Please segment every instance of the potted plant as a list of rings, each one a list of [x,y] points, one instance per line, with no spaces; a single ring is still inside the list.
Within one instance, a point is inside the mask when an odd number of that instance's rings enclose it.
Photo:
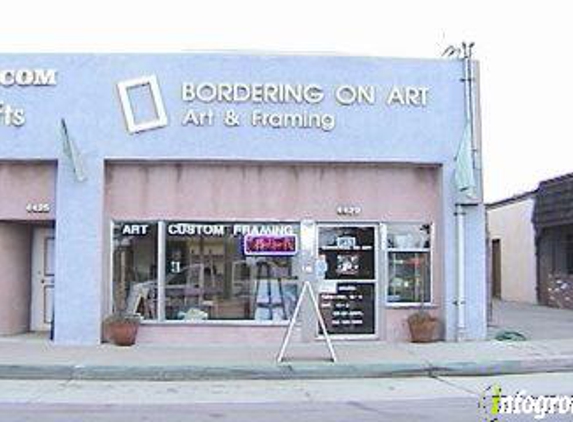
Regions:
[[[129,307],[127,303],[127,287],[129,282],[125,276],[126,271],[122,271],[115,286],[114,293],[114,312],[103,320],[103,335],[104,339],[113,343],[119,346],[131,346],[135,343],[139,327],[141,320],[141,316],[132,310],[133,306]],[[120,253],[126,253],[120,246],[117,251]],[[124,262],[125,258],[119,261]]]
[[[407,319],[412,342],[419,343],[425,343],[434,341],[436,339],[435,334],[439,324],[439,319],[423,309],[420,309],[412,314]]]
[[[110,341],[119,346],[131,346],[135,343],[141,318],[139,314],[130,314],[122,312],[117,312],[108,316],[104,321],[104,336]]]
[[[419,277],[417,271],[419,266],[416,257],[413,257],[413,264],[415,268],[414,272],[415,286],[415,296],[419,302],[420,305],[418,310],[414,313],[408,316],[407,320],[412,342],[419,343],[424,343],[431,342],[436,340],[436,333],[440,322],[438,318],[432,315],[425,309],[426,305],[424,292],[426,291],[425,284],[427,281],[425,277]]]

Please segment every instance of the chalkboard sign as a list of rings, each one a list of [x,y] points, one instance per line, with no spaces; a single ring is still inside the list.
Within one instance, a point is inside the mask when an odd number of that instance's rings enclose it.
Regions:
[[[321,293],[319,297],[319,305],[329,334],[342,335],[363,334],[361,335],[375,334],[375,283],[337,283],[336,293]]]

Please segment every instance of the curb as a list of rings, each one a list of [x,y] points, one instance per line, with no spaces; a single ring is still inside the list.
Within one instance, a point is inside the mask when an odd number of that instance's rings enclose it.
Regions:
[[[413,363],[393,362],[368,364],[320,363],[293,363],[258,365],[212,365],[192,366],[184,365],[162,366],[72,365],[0,365],[0,379],[25,380],[41,379],[50,380],[149,381],[186,381],[209,380],[252,380],[323,379],[378,378],[424,376],[480,376],[545,372],[573,372],[573,357],[560,357],[549,359],[512,360],[473,362]]]
[[[523,360],[500,360],[477,362],[454,362],[436,365],[432,365],[430,372],[430,376],[483,376],[500,375],[525,374],[545,372],[573,372],[573,357],[558,357],[554,358],[539,358]]]

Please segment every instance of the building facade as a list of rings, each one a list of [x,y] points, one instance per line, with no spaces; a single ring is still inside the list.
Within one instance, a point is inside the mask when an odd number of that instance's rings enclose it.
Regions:
[[[52,323],[57,344],[99,344],[103,318],[114,311],[137,313],[144,318],[137,341],[278,341],[283,334],[304,281],[312,282],[329,330],[336,338],[409,340],[406,318],[423,304],[443,322],[442,338],[454,340],[456,327],[455,157],[465,125],[462,61],[342,57],[221,54],[79,55],[0,55],[0,283],[5,293],[0,298],[0,335],[48,328]],[[482,202],[465,208],[465,274],[467,338],[484,339],[486,322],[485,213]],[[308,309],[303,314],[304,337],[311,340],[319,335],[316,323]],[[476,142],[476,171],[481,182],[479,138]]]
[[[535,231],[532,222],[536,192],[532,191],[499,201],[487,205],[487,224],[490,244],[491,292],[492,297],[499,299],[533,304],[537,303],[537,281]]]
[[[573,174],[570,173],[559,177],[543,181],[539,185],[537,192],[533,216],[532,220],[536,235],[537,288],[539,303],[548,306],[573,309]]]

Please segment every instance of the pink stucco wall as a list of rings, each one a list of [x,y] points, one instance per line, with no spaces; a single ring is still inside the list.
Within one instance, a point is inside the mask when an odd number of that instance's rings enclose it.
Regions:
[[[38,221],[55,220],[55,198],[56,164],[52,162],[0,162],[0,208],[0,220],[15,220]],[[35,204],[46,203],[50,205],[50,213],[32,213],[27,211],[26,207],[28,203]]]
[[[189,325],[167,324],[147,324],[140,327],[137,338],[137,343],[211,343],[234,344],[246,344],[275,343],[280,346],[286,327],[258,326],[221,325],[203,324]],[[294,338],[295,342],[299,339]]]
[[[354,165],[256,165],[250,164],[240,165],[179,163],[151,164],[109,164],[106,169],[106,213],[116,219],[150,218],[210,220],[223,219],[291,219],[340,220],[336,213],[337,206],[352,204],[362,206],[362,212],[358,219],[384,221],[423,221],[437,218],[440,192],[439,172],[433,167]]]
[[[31,236],[33,224],[41,224],[55,219],[55,198],[56,166],[55,162],[37,161],[0,161],[0,293],[0,335],[13,334],[29,330],[31,275]],[[43,213],[29,212],[26,208],[27,204],[49,204],[51,212]]]
[[[407,222],[435,222],[433,258],[433,294],[436,314],[441,314],[443,265],[441,222],[441,173],[438,167],[409,165],[337,164],[294,164],[210,163],[123,163],[107,163],[106,170],[106,196],[105,211],[108,218],[123,220],[152,219],[211,220],[285,220],[298,221],[304,219],[333,222],[354,221]],[[190,342],[197,339],[219,341],[223,338],[222,333],[232,333],[235,329],[214,329],[210,326],[166,327],[162,325],[143,327],[141,341],[169,341],[179,329]],[[416,309],[394,309],[386,308],[384,327],[380,327],[381,337],[391,341],[401,341],[410,339],[405,317]],[[363,210],[358,217],[339,217],[335,211],[339,205],[358,205]],[[262,330],[252,328],[254,340]],[[280,333],[284,328],[266,328]]]
[[[16,334],[28,331],[29,325],[31,286],[30,278],[31,274],[31,228],[24,224],[0,222],[0,335]]]

